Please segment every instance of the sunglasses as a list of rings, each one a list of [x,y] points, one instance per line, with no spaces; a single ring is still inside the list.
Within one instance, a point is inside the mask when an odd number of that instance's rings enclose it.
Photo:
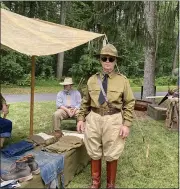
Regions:
[[[108,57],[110,58],[106,57],[101,57],[101,61],[106,62],[108,59],[110,63],[111,62],[114,62],[116,58],[114,57]]]

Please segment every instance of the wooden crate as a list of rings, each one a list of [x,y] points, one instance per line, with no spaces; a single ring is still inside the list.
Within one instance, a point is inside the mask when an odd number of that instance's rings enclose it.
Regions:
[[[143,100],[140,100],[136,99],[135,101],[135,105],[134,110],[143,111],[147,111],[148,104],[151,104],[151,102]]]
[[[167,108],[161,107],[157,105],[151,104],[149,104],[147,110],[147,114],[152,118],[156,120],[165,120],[166,118],[166,114]]]

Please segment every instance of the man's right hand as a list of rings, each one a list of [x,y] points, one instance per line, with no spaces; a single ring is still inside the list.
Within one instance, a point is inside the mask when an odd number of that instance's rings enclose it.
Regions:
[[[78,121],[77,125],[77,129],[78,133],[84,133],[85,127],[85,123],[82,121]]]
[[[74,115],[73,111],[71,109],[67,109],[67,114],[68,112],[69,117],[73,117]]]

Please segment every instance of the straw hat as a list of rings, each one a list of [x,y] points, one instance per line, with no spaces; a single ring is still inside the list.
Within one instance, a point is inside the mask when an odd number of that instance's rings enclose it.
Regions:
[[[65,81],[58,84],[62,85],[72,85],[73,83],[72,78],[68,77],[67,77],[63,80]]]
[[[102,48],[100,52],[100,54],[97,54],[94,56],[99,57],[101,55],[108,55],[113,56],[119,58],[117,50],[112,44],[108,44]]]

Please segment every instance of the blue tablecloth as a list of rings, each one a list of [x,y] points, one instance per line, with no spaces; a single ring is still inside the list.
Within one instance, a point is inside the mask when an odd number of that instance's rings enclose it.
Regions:
[[[6,137],[4,138],[9,137],[11,136],[12,126],[12,122],[10,120],[3,118],[1,118],[1,113],[0,116],[0,137]]]
[[[24,140],[23,140],[21,141],[20,141],[16,143],[8,145],[7,147],[1,150],[1,151],[5,157],[9,157],[18,156],[25,153],[25,152],[30,150],[34,148],[33,143],[28,142]]]
[[[26,155],[31,154],[35,156],[35,159],[38,164],[40,168],[40,173],[43,180],[45,184],[50,184],[53,180],[57,180],[57,178],[58,174],[62,173],[64,168],[64,155],[57,154],[53,153],[50,153],[34,149],[33,149],[21,155],[7,158],[2,153],[0,154],[1,158],[1,162],[0,173],[1,174],[5,173],[9,171],[12,164],[18,159]],[[60,184],[64,187],[64,183],[63,183]],[[61,179],[62,181],[63,182],[63,179]],[[63,175],[62,176],[63,178]]]

